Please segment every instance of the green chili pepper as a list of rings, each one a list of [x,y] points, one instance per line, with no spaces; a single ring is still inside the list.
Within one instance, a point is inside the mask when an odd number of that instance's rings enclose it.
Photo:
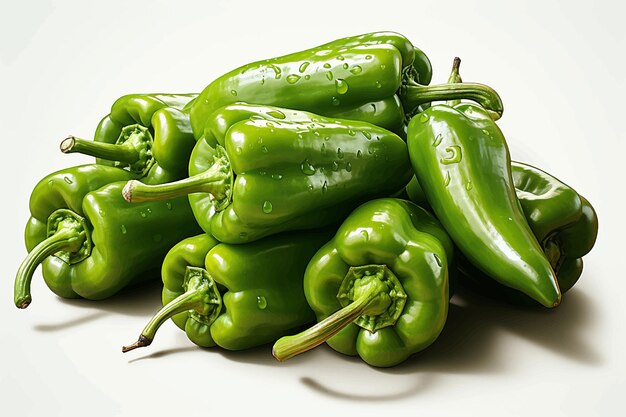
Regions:
[[[142,279],[146,272],[158,266],[168,249],[175,243],[199,231],[186,199],[180,198],[158,203],[146,203],[130,206],[123,200],[121,192],[126,180],[135,176],[128,171],[114,167],[92,164],[62,170],[49,175],[38,183],[31,194],[30,203],[31,217],[26,225],[25,240],[29,253],[18,270],[15,282],[15,305],[20,308],[25,308],[31,303],[30,284],[37,265],[42,264],[42,273],[48,287],[59,296],[67,298],[83,297],[89,299],[100,299],[108,297],[130,284]]]
[[[389,195],[405,186],[410,179],[411,169],[406,144],[400,137],[382,128],[364,122],[329,119],[309,113],[275,107],[238,104],[218,111],[210,122],[214,127],[206,139],[198,141],[190,159],[189,178],[168,184],[146,185],[132,180],[123,191],[127,201],[147,201],[188,194],[195,216],[203,230],[224,243],[244,243],[283,231],[311,229],[341,221],[354,208],[368,199]]]
[[[138,175],[147,183],[159,183],[173,181],[187,176],[187,167],[190,153],[195,143],[190,124],[189,113],[180,110],[195,98],[197,94],[132,94],[123,96],[113,104],[110,114],[103,118],[96,130],[93,141],[70,136],[61,143],[61,151],[65,153],[79,153],[96,156],[97,163],[125,168]]]
[[[163,262],[162,277],[164,285],[162,298],[164,307],[155,315],[142,332],[137,342],[123,348],[123,352],[151,344],[159,327],[170,318],[184,331],[192,342],[203,347],[219,346],[229,350],[241,350],[273,341],[295,329],[314,320],[314,316],[305,299],[302,284],[302,278],[308,261],[315,252],[328,238],[330,233],[323,231],[275,236],[245,245],[234,245],[224,244],[205,234],[186,239],[172,248]]]
[[[560,303],[561,295],[556,276],[527,223],[516,195],[512,177],[508,147],[501,131],[483,108],[473,104],[461,103],[450,105],[435,105],[412,119],[409,125],[407,140],[413,168],[431,207],[458,247],[468,260],[498,282],[522,292],[547,307],[555,307]]]
[[[445,323],[448,309],[448,269],[453,259],[453,244],[437,220],[423,209],[408,201],[393,199],[381,199],[368,202],[353,211],[339,228],[334,238],[314,255],[305,271],[304,288],[307,300],[319,320],[318,324],[299,334],[282,338],[274,344],[273,355],[282,361],[313,348],[326,341],[334,350],[347,355],[358,355],[367,363],[374,366],[385,367],[396,365],[429,345],[437,338]]]
[[[216,109],[240,101],[256,104],[273,105],[312,112],[320,115],[365,121],[384,127],[396,133],[401,132],[406,113],[412,113],[418,106],[432,101],[465,98],[477,101],[492,112],[494,118],[499,118],[503,110],[501,101],[497,93],[487,86],[476,84],[425,86],[421,84],[429,82],[432,74],[430,64],[425,54],[414,46],[402,35],[390,32],[378,32],[340,39],[308,50],[244,65],[218,78],[208,85],[196,100],[188,106],[194,135],[199,140],[204,133],[206,121]]]
[[[513,179],[518,197],[529,225],[556,273],[561,293],[564,293],[573,287],[582,274],[583,264],[582,257],[588,253],[594,246],[598,230],[598,219],[595,211],[589,202],[570,187],[549,174],[532,166],[513,162],[512,167]],[[528,304],[532,302],[522,294],[488,279],[481,271],[468,262],[459,263],[463,280],[473,286],[496,296]]]

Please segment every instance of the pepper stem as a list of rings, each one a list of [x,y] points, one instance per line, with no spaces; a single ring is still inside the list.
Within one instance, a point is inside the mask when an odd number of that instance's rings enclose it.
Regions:
[[[212,164],[206,171],[175,182],[160,184],[148,185],[136,180],[132,180],[127,183],[122,192],[124,199],[129,202],[157,201],[195,193],[208,193],[213,195],[217,201],[216,206],[220,209],[224,208],[229,203],[233,179],[233,174],[231,170],[229,161],[224,150],[220,147]]]
[[[30,288],[33,276],[36,269],[47,257],[63,250],[70,251],[77,251],[82,245],[85,237],[85,233],[81,233],[81,230],[75,227],[60,227],[55,233],[38,244],[27,256],[21,264],[17,272],[14,287],[14,300],[15,304],[18,308],[23,309],[29,306],[32,300]]]
[[[345,307],[339,310],[310,328],[296,335],[281,337],[274,345],[272,349],[272,354],[278,361],[284,361],[314,348],[325,342],[359,317],[367,312],[370,305],[373,301],[380,293],[380,288],[372,287],[368,292],[364,293],[357,299]]]
[[[139,161],[140,154],[131,142],[125,142],[121,144],[113,144],[82,139],[74,136],[69,136],[61,142],[60,147],[61,152],[66,153],[78,153],[91,156],[102,159],[113,161],[125,162],[131,165]]]
[[[453,64],[451,72],[447,82],[449,84],[462,83],[462,79],[460,75],[459,71],[461,60],[459,57],[454,57]],[[456,106],[454,105],[460,104],[461,100],[457,99],[455,100],[448,100],[446,104],[451,107]]]
[[[482,106],[489,114],[493,120],[497,120],[502,116],[503,110],[503,104],[497,92],[490,87],[482,84],[474,83],[452,84],[444,84],[424,86],[409,80],[401,88],[399,93],[406,110],[410,111],[425,103],[429,103],[435,101],[443,101],[463,99],[473,100]]]
[[[394,325],[402,312],[407,297],[401,284],[395,275],[385,265],[365,265],[350,268],[343,280],[338,292],[337,297],[342,308],[310,328],[296,335],[283,337],[277,341],[273,347],[272,354],[278,361],[283,361],[314,348],[326,341],[351,323],[363,328],[373,333],[382,328]]]
[[[193,289],[182,294],[166,305],[153,317],[143,330],[137,341],[130,345],[122,347],[122,352],[126,353],[137,348],[148,346],[152,343],[158,329],[169,319],[175,315],[186,311],[193,310],[202,306],[206,297],[202,289]]]
[[[191,267],[188,266],[185,273],[183,287],[186,291],[164,306],[153,317],[143,330],[137,341],[130,345],[122,347],[122,352],[126,353],[137,348],[147,346],[151,344],[155,336],[157,331],[163,323],[177,314],[185,312],[189,312],[189,319],[198,321],[208,326],[217,318],[221,310],[222,300],[216,284],[207,271],[203,268]]]

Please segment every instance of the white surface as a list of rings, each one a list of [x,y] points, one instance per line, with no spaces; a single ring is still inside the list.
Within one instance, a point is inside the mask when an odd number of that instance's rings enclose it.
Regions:
[[[300,2],[234,1],[230,2],[108,1],[97,9],[88,2],[52,1],[2,2],[0,17],[0,123],[3,150],[0,168],[4,185],[1,266],[5,278],[0,288],[3,344],[0,357],[0,415],[99,416],[144,414],[197,415],[382,415],[450,416],[454,413],[487,416],[514,415],[616,415],[624,411],[625,365],[623,241],[624,231],[624,64],[623,1],[457,2],[357,2],[319,1]],[[246,62],[312,47],[339,37],[378,30],[397,30],[427,52],[435,69],[434,82],[445,82],[453,56],[461,56],[463,79],[487,83],[500,92],[506,109],[500,125],[507,136],[513,157],[544,167],[588,197],[599,213],[600,232],[596,248],[586,257],[583,278],[555,312],[525,312],[475,297],[455,298],[447,327],[436,344],[404,365],[381,371],[322,347],[282,365],[274,361],[267,346],[250,352],[233,353],[195,348],[171,322],[161,329],[152,347],[122,355],[120,345],[133,341],[159,303],[159,286],[140,289],[103,302],[64,301],[50,294],[37,273],[33,289],[33,305],[21,312],[12,303],[12,280],[24,252],[22,237],[31,187],[48,172],[91,160],[58,152],[58,142],[68,134],[89,136],[117,96],[135,92],[197,92],[219,74]]]

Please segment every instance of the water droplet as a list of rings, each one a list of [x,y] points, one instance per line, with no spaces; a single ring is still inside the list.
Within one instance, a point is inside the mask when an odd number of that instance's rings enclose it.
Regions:
[[[356,132],[354,130],[350,129],[349,128],[348,133],[351,136],[355,136],[356,134]]]
[[[447,165],[451,164],[458,163],[462,160],[462,154],[460,146],[459,146],[453,145],[455,146],[446,147],[445,150],[448,154],[446,157],[440,159],[440,163]]]
[[[262,209],[264,213],[268,214],[272,212],[273,208],[272,204],[271,202],[266,200],[263,204]]]
[[[321,152],[323,155],[326,151],[326,147],[325,143],[322,143],[321,146]]]
[[[237,96],[237,91],[235,90],[231,90],[231,93],[233,96]]]
[[[291,74],[286,78],[288,83],[293,84],[294,84],[300,80],[301,76],[300,76],[296,74]]]
[[[276,173],[271,175],[271,178],[275,180],[280,180],[284,177],[280,174],[276,174]]]
[[[346,81],[342,79],[337,79],[335,82],[335,84],[336,90],[338,94],[346,94],[348,90],[348,85]]]
[[[328,63],[326,63],[322,66],[327,69],[332,67],[331,66],[329,63]]]
[[[333,106],[339,106],[340,104],[340,100],[338,98],[334,97],[332,97],[331,102]]]
[[[148,214],[151,214],[152,213],[152,209],[151,208],[147,208],[146,210]]]
[[[264,176],[266,175],[266,171],[262,170],[260,170],[258,171],[259,175]]]
[[[434,256],[435,261],[440,268],[442,265],[442,261],[440,257],[436,254],[433,253],[433,258]]]
[[[328,189],[328,185],[327,181],[324,181],[322,188],[322,193],[326,193]]]
[[[239,235],[240,239],[244,241],[247,241],[248,239],[248,234],[245,232],[241,232]]]
[[[303,62],[299,67],[299,72],[301,73],[305,72],[305,71],[310,64],[310,62]]]
[[[263,296],[258,296],[257,299],[257,307],[262,310],[266,308],[267,306],[267,301],[265,297]]]
[[[267,66],[275,72],[275,79],[280,79],[281,77],[281,70],[278,66],[271,64]]]
[[[444,186],[448,186],[449,185],[451,180],[449,171],[448,173],[447,171],[444,177]]]
[[[367,230],[361,230],[360,234],[362,235],[363,239],[365,242],[369,241],[369,232],[368,234]]]
[[[334,171],[338,171],[339,167],[338,163],[335,161],[333,161],[332,166],[331,170],[332,169]]]
[[[73,182],[69,177],[65,176],[64,179],[64,181],[68,184],[72,184]]]
[[[141,210],[140,215],[142,218],[146,218],[147,216],[147,215],[143,210],[142,212]]]
[[[360,150],[358,150],[356,154],[357,158],[361,158],[362,156],[362,151]]]
[[[307,74],[307,75],[304,76],[305,80],[309,80],[311,77],[311,76]]]
[[[321,135],[318,131],[314,131],[314,135],[317,137],[321,136]],[[310,128],[313,129],[313,128],[314,127]]]
[[[378,81],[376,81],[375,84],[376,88],[382,88],[382,84]]]
[[[327,141],[331,138],[329,136],[325,136],[324,139],[326,141]]]
[[[471,181],[469,181],[466,185],[465,187],[467,191],[471,190],[473,187],[473,185]]]
[[[346,63],[345,62],[342,66],[343,69],[348,69],[349,67],[350,66]]]
[[[121,225],[120,227],[121,231],[122,234],[126,234],[127,232],[126,226],[125,225]]]
[[[433,147],[436,147],[442,142],[443,138],[442,134],[438,134],[435,138],[432,144]]]
[[[160,242],[162,239],[163,238],[161,234],[156,234],[152,237],[155,243],[156,242]]]
[[[314,187],[311,183],[308,187],[309,191],[311,191],[315,188]]]
[[[205,104],[209,104],[210,102],[211,101],[207,98],[204,99]]]
[[[168,210],[171,210],[172,208],[172,203],[170,202],[166,202],[166,206]]]
[[[341,55],[338,55],[337,58],[338,60],[343,61],[346,59]]]
[[[424,113],[421,113],[419,120],[422,123],[428,122],[429,118],[428,114]]]
[[[280,119],[285,119],[286,115],[282,112],[277,110],[273,110],[266,113],[273,118]]]
[[[104,210],[100,209],[99,211],[99,215],[102,217],[105,217],[106,216],[106,212]]]
[[[333,75],[331,71],[328,71],[326,74],[326,78],[329,80],[332,80],[333,79]]]
[[[371,133],[368,131],[366,130],[362,132],[365,137],[369,140],[371,139]]]
[[[346,165],[346,170],[347,172],[351,172],[352,170],[352,165],[349,161]]]
[[[377,109],[376,105],[372,103],[372,104],[369,105],[372,107],[372,112],[373,110],[374,114],[376,113]]]
[[[362,67],[358,66],[360,65],[354,65],[350,70],[351,73],[355,75],[356,75],[362,72]]]
[[[235,148],[235,152],[238,154],[241,154],[243,150],[242,151],[242,147],[239,147],[239,146]]]
[[[365,59],[368,60],[372,59],[372,56],[371,55],[367,55],[366,54]]]
[[[262,147],[261,145],[261,149],[262,153],[267,153],[268,151],[267,147],[263,145]]]
[[[306,160],[301,164],[301,168],[302,172],[306,175],[311,175],[315,174],[315,168],[313,165],[309,163],[308,159],[304,159]]]
[[[490,136],[490,132],[488,130],[484,129],[482,131],[484,135],[489,136]]]
[[[342,150],[340,149],[342,148],[338,148],[337,151],[337,156],[340,160],[341,159],[344,157],[344,154]]]

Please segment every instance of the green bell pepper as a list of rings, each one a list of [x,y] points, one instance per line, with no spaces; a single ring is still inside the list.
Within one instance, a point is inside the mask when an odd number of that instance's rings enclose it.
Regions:
[[[283,231],[310,229],[339,222],[354,208],[368,199],[389,195],[403,188],[408,182],[412,172],[405,142],[398,136],[384,129],[365,122],[330,119],[309,113],[275,107],[238,104],[218,111],[210,121],[214,128],[206,130],[212,133],[197,143],[191,156],[189,171],[190,177],[170,184],[147,185],[131,180],[123,192],[128,201],[147,201],[188,194],[196,218],[205,232],[226,243],[244,243]]]
[[[389,367],[404,361],[411,355],[429,346],[439,335],[445,323],[448,310],[448,273],[453,257],[453,243],[437,220],[423,209],[408,201],[387,198],[368,202],[355,209],[339,228],[334,238],[314,255],[305,271],[304,288],[307,300],[319,320],[318,324],[297,335],[284,337],[277,341],[273,349],[274,356],[282,361],[313,348],[326,341],[331,348],[346,355],[358,355],[368,364],[380,367]]]
[[[96,130],[93,141],[70,136],[60,143],[61,152],[87,154],[97,158],[97,163],[125,168],[138,175],[147,183],[162,183],[176,180],[187,176],[187,167],[190,154],[195,142],[192,132],[188,113],[181,109],[192,101],[198,94],[133,94],[123,96],[113,103],[110,114],[102,119]]]
[[[429,204],[464,256],[493,279],[504,285],[524,293],[546,307],[555,307],[560,303],[561,294],[555,273],[528,225],[516,195],[512,177],[509,151],[502,132],[482,107],[468,103],[434,105],[412,119],[409,125],[407,139],[412,164],[419,183],[423,189]],[[460,62],[455,60],[454,74]]]
[[[135,176],[130,171],[103,165],[92,164],[62,170],[46,176],[35,186],[30,199],[31,217],[27,223],[25,234],[26,247],[29,252],[16,274],[14,298],[17,307],[26,308],[31,302],[30,286],[36,267],[42,263],[42,273],[48,287],[59,296],[69,298],[103,299],[112,295],[124,287],[144,278],[144,274],[158,266],[169,248],[181,239],[197,233],[199,229],[194,219],[187,200],[182,198],[156,203],[145,203],[134,206],[129,205],[123,200],[121,192],[126,180]]]
[[[475,84],[425,86],[421,84],[429,82],[432,74],[430,62],[424,53],[412,45],[408,39],[399,34],[391,32],[377,32],[344,38],[310,49],[288,55],[247,64],[222,75],[206,87],[195,101],[188,106],[194,136],[198,139],[203,137],[207,120],[216,109],[237,102],[278,106],[311,112],[325,116],[365,121],[388,129],[396,133],[401,133],[406,113],[411,113],[420,105],[433,101],[460,98],[476,100],[491,111],[494,118],[498,118],[503,110],[501,101],[497,93],[487,86]]]
[[[162,299],[164,307],[155,315],[142,332],[137,342],[123,348],[124,352],[151,344],[159,327],[170,318],[184,331],[192,342],[203,347],[217,346],[230,350],[240,350],[271,342],[297,328],[314,320],[314,316],[304,297],[302,278],[308,261],[329,237],[329,231],[277,235],[245,245],[224,244],[205,234],[186,239],[172,248],[163,262],[162,277],[164,286]]]

